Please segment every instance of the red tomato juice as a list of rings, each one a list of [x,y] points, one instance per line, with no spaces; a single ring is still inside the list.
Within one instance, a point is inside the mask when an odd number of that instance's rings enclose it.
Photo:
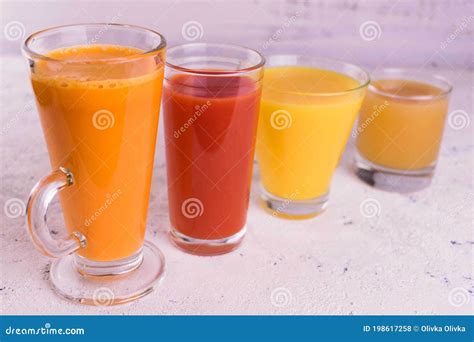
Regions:
[[[173,228],[182,234],[195,239],[214,240],[229,237],[239,232],[245,226],[249,199],[261,87],[259,83],[246,76],[232,76],[212,75],[211,71],[209,75],[175,75],[165,81],[163,99],[170,219]]]

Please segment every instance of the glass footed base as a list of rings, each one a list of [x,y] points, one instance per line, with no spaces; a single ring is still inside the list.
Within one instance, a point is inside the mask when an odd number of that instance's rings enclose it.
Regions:
[[[329,192],[323,195],[312,199],[304,200],[297,200],[281,198],[270,193],[261,185],[260,205],[273,216],[281,218],[297,220],[300,219],[309,219],[317,216],[323,212],[327,207],[329,196]]]
[[[76,255],[70,255],[54,261],[51,266],[50,273],[50,282],[53,290],[60,296],[67,300],[85,305],[104,306],[117,305],[132,301],[151,293],[154,287],[164,274],[165,264],[165,259],[161,251],[151,243],[146,240],[141,251],[124,260],[113,262],[92,262]]]
[[[414,170],[403,170],[384,167],[370,162],[359,154],[357,154],[355,161],[355,172],[358,178],[367,184],[381,190],[402,193],[406,193],[419,191],[428,187],[431,183],[434,171],[434,166],[430,166],[422,169]]]
[[[179,231],[172,227],[170,231],[170,238],[173,244],[185,252],[196,255],[205,256],[211,256],[224,254],[233,251],[241,244],[246,232],[246,225],[239,232],[229,237],[220,239],[212,240],[199,239],[187,236],[179,232]]]

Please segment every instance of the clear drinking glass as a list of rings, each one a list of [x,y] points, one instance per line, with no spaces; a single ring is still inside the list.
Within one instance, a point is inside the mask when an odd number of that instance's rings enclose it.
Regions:
[[[32,34],[23,44],[23,51],[29,63],[32,85],[53,171],[36,184],[31,193],[27,207],[27,221],[28,231],[37,249],[46,255],[55,258],[50,271],[50,280],[56,293],[69,300],[90,305],[109,305],[123,303],[140,297],[150,292],[164,271],[164,256],[151,242],[144,242],[148,204],[161,97],[166,41],[159,33],[141,27],[113,24],[85,24],[56,27]],[[46,220],[48,205],[58,193],[66,227],[63,238],[59,238],[50,234]]]
[[[262,206],[274,216],[292,219],[302,219],[316,216],[325,209],[328,201],[332,176],[341,156],[364,97],[369,78],[368,74],[357,66],[335,60],[296,55],[274,55],[267,58],[261,105],[257,149],[257,157],[260,175]]]
[[[245,234],[257,127],[264,59],[257,51],[238,46],[214,44],[188,44],[168,49],[163,100],[168,182],[168,191],[172,242],[186,252],[202,255],[212,255],[225,253],[237,248]]]
[[[368,93],[362,107],[356,132],[357,137],[356,142],[357,149],[355,166],[358,177],[365,182],[371,185],[388,191],[407,192],[419,190],[429,185],[435,169],[443,133],[449,98],[452,88],[448,81],[438,76],[419,71],[396,69],[383,69],[373,72],[371,83],[368,88]]]

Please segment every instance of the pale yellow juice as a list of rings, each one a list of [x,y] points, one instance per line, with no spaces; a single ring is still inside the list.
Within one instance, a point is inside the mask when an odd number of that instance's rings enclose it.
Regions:
[[[434,166],[438,155],[448,104],[448,97],[443,95],[444,91],[436,86],[416,81],[393,79],[372,81],[369,91],[362,107],[358,127],[357,147],[360,154],[366,159],[375,164],[388,168],[404,170],[416,170]]]
[[[337,72],[307,67],[287,66],[266,69],[261,104],[257,144],[257,155],[262,183],[266,191],[276,196],[292,200],[304,200],[317,198],[328,193],[332,176],[341,156],[364,97],[365,89],[357,80]]]

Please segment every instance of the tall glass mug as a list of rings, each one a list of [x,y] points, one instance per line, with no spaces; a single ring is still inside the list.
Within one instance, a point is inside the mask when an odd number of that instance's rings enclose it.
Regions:
[[[23,51],[29,63],[33,88],[53,171],[39,182],[31,192],[27,208],[27,224],[29,233],[36,247],[46,255],[56,258],[51,267],[50,278],[54,290],[61,296],[73,301],[94,305],[107,305],[123,303],[140,297],[150,292],[164,271],[164,257],[156,247],[144,239],[164,71],[165,40],[159,33],[139,27],[113,24],[87,24],[57,27],[38,32],[26,39]],[[50,234],[46,221],[47,207],[58,192],[67,232],[62,239]]]
[[[260,172],[262,204],[273,216],[294,219],[311,218],[324,210],[328,202],[331,179],[340,158],[363,100],[369,79],[368,74],[357,66],[337,61],[296,55],[269,56],[265,75],[261,105],[257,149],[257,158]]]
[[[446,114],[448,109],[448,101],[452,88],[448,81],[438,76],[427,74],[422,71],[395,69],[382,69],[373,73],[367,96],[362,107],[356,134],[357,136],[356,173],[360,179],[371,185],[384,190],[400,192],[409,192],[419,190],[430,184],[435,168],[445,123]]]
[[[188,44],[169,49],[167,55],[163,102],[168,182],[168,191],[171,228],[171,238],[175,245],[190,253],[202,255],[213,255],[229,252],[239,245],[246,233],[246,219],[249,200],[261,88],[264,60],[258,52],[239,46],[211,44]]]

